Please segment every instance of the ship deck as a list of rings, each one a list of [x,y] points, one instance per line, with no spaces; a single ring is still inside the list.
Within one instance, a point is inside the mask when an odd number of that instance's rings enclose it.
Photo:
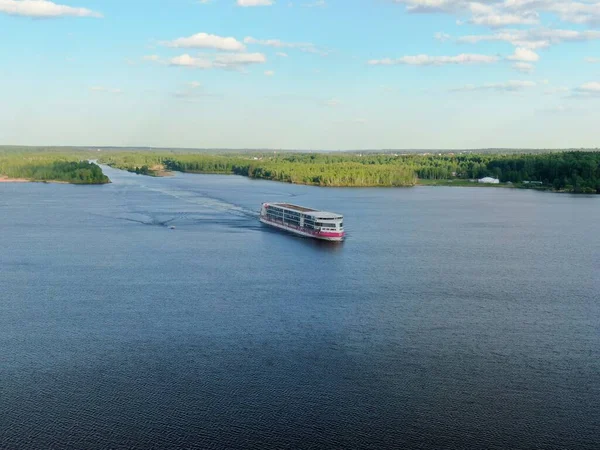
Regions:
[[[340,214],[309,208],[287,203],[269,203],[270,206],[279,207],[298,212],[303,213],[307,216],[310,216],[317,220],[329,220],[333,219],[338,220],[342,220],[343,216]]]
[[[301,212],[315,212],[319,210],[317,210],[300,206],[286,203],[275,203],[272,205],[274,205],[294,210]]]

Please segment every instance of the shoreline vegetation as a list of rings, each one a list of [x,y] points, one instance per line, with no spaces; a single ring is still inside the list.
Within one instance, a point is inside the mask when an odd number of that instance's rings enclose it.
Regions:
[[[237,153],[195,153],[152,151],[139,152],[135,151],[119,152],[103,152],[98,159],[100,163],[139,174],[153,176],[164,176],[173,172],[209,174],[235,174],[258,179],[327,187],[385,187],[444,186],[521,188],[574,193],[600,193],[600,151],[578,151],[523,153],[478,153],[469,151],[436,153],[353,153],[341,152],[317,153],[269,152]],[[500,180],[498,184],[478,183],[478,179],[490,177]]]
[[[111,182],[98,165],[87,160],[88,155],[76,153],[58,153],[49,151],[43,152],[16,150],[4,150],[0,148],[0,183],[13,183],[34,182],[76,184],[105,184]]]
[[[387,187],[442,186],[518,188],[575,193],[600,193],[600,150],[537,151],[523,152],[497,150],[463,151],[396,152],[392,151],[348,152],[237,151],[167,150],[115,148],[0,147],[0,182],[22,182],[31,181],[82,184],[102,184],[111,182],[96,162],[142,175],[160,177],[171,176],[175,172],[206,174],[234,174],[256,179],[328,187]],[[478,183],[478,179],[489,177],[499,180],[497,184]]]

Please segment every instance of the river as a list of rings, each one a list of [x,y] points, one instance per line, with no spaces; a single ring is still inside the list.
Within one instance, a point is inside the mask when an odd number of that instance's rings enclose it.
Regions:
[[[322,188],[278,183],[235,176],[178,174],[168,178],[152,178],[104,168],[113,183],[102,187],[30,183],[0,185],[0,448],[122,449],[217,448],[427,448],[600,448],[600,197],[490,188],[423,187],[402,189]],[[285,234],[260,224],[256,215],[262,201],[285,201],[342,213],[348,237],[342,244],[322,243]]]

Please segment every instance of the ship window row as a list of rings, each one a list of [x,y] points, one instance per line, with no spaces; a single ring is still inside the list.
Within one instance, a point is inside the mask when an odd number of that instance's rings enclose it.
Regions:
[[[290,216],[299,217],[302,215],[298,212],[289,210],[278,207],[272,206],[270,206],[266,209],[269,211],[273,211],[282,214],[286,213],[285,214],[286,216]]]
[[[271,205],[267,207],[267,211],[276,213],[282,215],[298,218],[302,217],[306,220],[314,221],[321,220],[342,220],[344,216],[334,217],[335,218],[327,217],[328,218],[322,217],[317,217],[313,215],[308,215],[274,206]]]
[[[296,217],[288,216],[287,210],[285,216],[283,210],[275,210],[275,208],[269,208],[267,211],[267,216],[268,218],[299,226],[300,224],[300,217]],[[332,223],[316,222],[309,219],[305,219],[303,223],[305,228],[312,229],[324,228],[336,230],[337,228],[337,223]],[[339,228],[343,228],[343,222],[339,222]]]

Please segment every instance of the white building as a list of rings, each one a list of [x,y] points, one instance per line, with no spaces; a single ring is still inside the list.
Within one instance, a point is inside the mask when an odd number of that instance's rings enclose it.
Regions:
[[[485,177],[478,180],[479,183],[493,184],[497,184],[500,182],[499,179],[494,178],[490,177]]]

